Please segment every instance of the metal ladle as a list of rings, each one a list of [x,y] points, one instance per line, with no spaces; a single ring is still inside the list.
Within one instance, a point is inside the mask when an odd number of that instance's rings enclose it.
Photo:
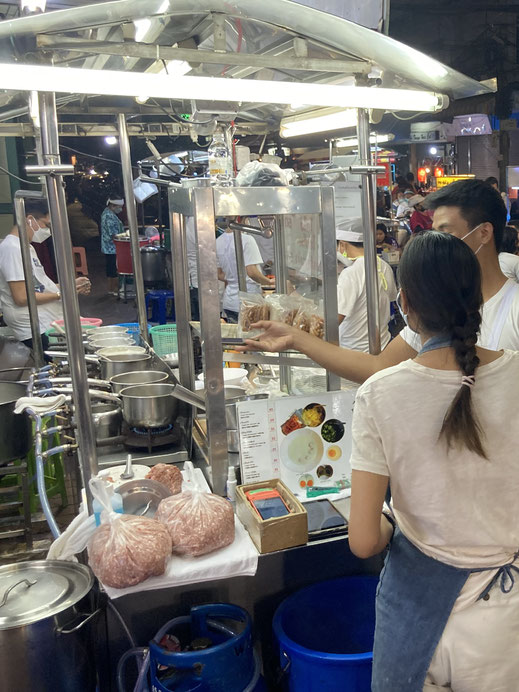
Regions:
[[[123,473],[120,475],[120,479],[125,480],[129,480],[134,478],[134,473],[132,467],[132,456],[133,455],[129,454],[127,456],[127,460],[125,468]]]

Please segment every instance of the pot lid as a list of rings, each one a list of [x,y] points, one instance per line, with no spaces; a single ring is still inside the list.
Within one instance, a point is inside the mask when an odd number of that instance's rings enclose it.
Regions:
[[[10,564],[0,567],[0,631],[33,623],[61,612],[72,606],[82,599],[91,590],[94,580],[92,573],[88,567],[81,564],[64,561],[53,561],[42,560]]]

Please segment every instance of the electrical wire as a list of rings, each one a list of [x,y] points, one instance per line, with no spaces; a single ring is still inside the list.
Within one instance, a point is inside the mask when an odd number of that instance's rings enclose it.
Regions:
[[[0,171],[1,171],[13,178],[24,183],[34,185],[42,185],[39,181],[37,182],[24,179],[12,173],[7,169],[1,166],[0,167]]]
[[[104,161],[115,163],[119,165],[122,165],[120,161],[108,158],[100,155],[96,155],[77,150],[73,148],[66,145],[60,144],[59,146],[64,149],[90,158],[97,159]]]
[[[416,117],[419,116],[426,114],[425,112],[417,113],[413,114],[412,116],[406,117],[402,117],[397,115],[395,111],[391,114],[397,119],[402,121],[406,121],[411,120]]]

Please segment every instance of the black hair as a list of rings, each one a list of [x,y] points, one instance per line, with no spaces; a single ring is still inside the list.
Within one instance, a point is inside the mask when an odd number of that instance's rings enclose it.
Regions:
[[[387,228],[384,223],[381,222],[376,224],[376,230],[381,230],[385,233],[387,233]]]
[[[483,181],[486,183],[492,186],[493,185],[498,185],[499,183],[497,178],[493,176],[489,176]]]
[[[517,229],[513,226],[507,225],[504,230],[503,236],[500,248],[500,252],[506,252],[512,254],[516,254],[518,249],[517,245],[518,241],[518,233]]]
[[[405,187],[407,184],[407,182],[404,176],[400,175],[397,175],[395,181],[399,187]]]
[[[421,328],[430,335],[446,334],[451,336],[456,362],[464,376],[474,376],[480,361],[476,352],[476,344],[481,322],[480,310],[482,303],[480,266],[475,255],[465,243],[453,235],[436,231],[417,233],[406,246],[402,255],[399,267],[399,279],[410,309],[416,317]],[[472,407],[471,387],[462,384],[445,415],[439,437],[445,439],[448,447],[463,446],[482,457],[487,458],[482,441],[482,431]]]
[[[43,218],[49,214],[49,209],[47,201],[43,199],[35,199],[27,198],[25,201],[25,213],[26,217],[32,216],[36,219]]]
[[[485,222],[491,223],[493,227],[494,240],[496,251],[500,251],[504,227],[506,226],[507,213],[505,205],[499,191],[486,182],[478,179],[469,179],[454,182],[427,196],[424,201],[427,208],[434,210],[443,206],[458,207],[461,215],[465,220],[471,229]]]
[[[414,182],[414,175],[413,173],[409,171],[406,175],[405,177],[408,182]]]

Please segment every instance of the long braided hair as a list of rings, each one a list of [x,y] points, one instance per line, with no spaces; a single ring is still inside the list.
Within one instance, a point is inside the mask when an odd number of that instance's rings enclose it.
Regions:
[[[436,231],[429,231],[417,235],[407,245],[402,255],[399,270],[400,283],[410,309],[418,321],[421,329],[432,335],[451,336],[456,361],[463,376],[474,378],[480,361],[476,352],[476,344],[481,322],[480,308],[482,304],[480,267],[475,255],[465,243],[454,236]],[[473,408],[471,387],[460,383],[460,387],[445,415],[439,437],[445,439],[448,447],[463,446],[482,457],[487,458],[482,439],[483,433]]]

